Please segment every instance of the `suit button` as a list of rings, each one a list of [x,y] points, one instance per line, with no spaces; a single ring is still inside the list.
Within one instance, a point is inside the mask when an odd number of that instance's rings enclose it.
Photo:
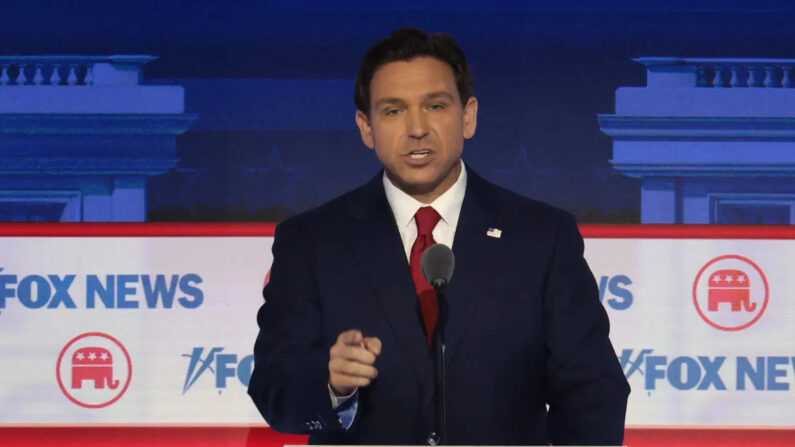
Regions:
[[[435,446],[439,444],[440,440],[440,436],[435,432],[430,432],[432,433],[429,433],[427,438],[426,440],[428,445],[430,445]]]

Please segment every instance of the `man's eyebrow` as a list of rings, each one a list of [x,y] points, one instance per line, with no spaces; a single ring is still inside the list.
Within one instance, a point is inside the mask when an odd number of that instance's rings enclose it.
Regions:
[[[445,91],[440,91],[436,92],[433,92],[426,95],[424,99],[427,100],[442,98],[446,99],[450,101],[454,101],[454,96],[449,93]]]
[[[386,97],[388,98],[382,98],[378,100],[375,104],[376,108],[381,106],[385,104],[405,104],[403,103],[405,102],[400,99],[391,97]]]
[[[442,98],[450,101],[454,101],[454,96],[448,92],[444,91],[438,91],[426,94],[423,98],[424,102],[425,101]],[[404,105],[405,103],[403,100],[395,97],[385,97],[387,98],[382,98],[376,101],[375,108],[377,108],[387,104],[391,104]]]

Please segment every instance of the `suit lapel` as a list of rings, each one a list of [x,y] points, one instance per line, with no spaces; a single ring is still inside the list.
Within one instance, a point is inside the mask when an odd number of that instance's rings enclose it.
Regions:
[[[490,280],[496,277],[494,273],[500,268],[501,252],[505,247],[503,239],[488,236],[487,231],[491,228],[505,228],[491,206],[484,190],[485,181],[469,170],[468,175],[467,190],[460,215],[453,245],[456,263],[455,271],[446,292],[450,313],[445,332],[447,365],[453,359],[478,302],[489,298],[493,285]]]
[[[394,217],[384,192],[381,175],[377,175],[373,180],[363,187],[362,194],[351,202],[350,214],[353,218],[346,238],[349,246],[363,274],[363,278],[368,284],[379,304],[398,344],[398,348],[408,360],[426,394],[431,394],[432,386],[432,363],[419,314],[418,304],[410,270]]]
[[[446,370],[450,371],[449,365],[456,355],[466,329],[474,315],[477,304],[490,296],[490,290],[494,285],[488,281],[495,277],[494,273],[500,268],[501,252],[504,248],[504,241],[499,238],[489,237],[486,233],[489,228],[503,228],[501,220],[492,208],[486,193],[487,186],[484,180],[468,169],[467,187],[453,243],[453,250],[455,257],[455,271],[446,291],[449,313],[445,331],[445,341],[446,345],[445,358]],[[426,396],[424,408],[429,412],[432,408],[432,393]]]

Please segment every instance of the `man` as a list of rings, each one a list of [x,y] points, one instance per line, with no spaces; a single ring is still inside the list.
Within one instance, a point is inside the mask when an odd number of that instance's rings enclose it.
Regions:
[[[437,321],[436,295],[419,272],[421,252],[435,241],[452,246],[456,259],[455,273],[445,292],[450,306],[446,329],[446,394],[447,444],[621,444],[629,388],[608,338],[609,325],[592,275],[583,258],[583,244],[572,215],[497,187],[462,165],[463,141],[475,135],[478,103],[473,95],[471,73],[463,53],[447,34],[429,35],[417,29],[401,29],[374,45],[364,58],[356,83],[356,121],[364,144],[375,151],[385,170],[367,184],[321,207],[285,221],[276,228],[270,281],[263,292],[266,301],[257,315],[260,332],[255,345],[255,366],[248,391],[266,420],[278,431],[310,434],[310,443],[345,444],[432,444],[439,429],[434,413],[434,364],[431,346]]]

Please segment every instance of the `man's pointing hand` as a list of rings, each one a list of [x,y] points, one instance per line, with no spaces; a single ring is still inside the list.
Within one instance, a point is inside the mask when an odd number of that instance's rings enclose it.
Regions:
[[[381,351],[382,343],[377,337],[364,337],[360,331],[355,329],[343,332],[339,335],[337,341],[330,349],[329,372],[329,383],[334,393],[338,396],[344,396],[352,394],[359,387],[366,387],[377,377],[378,371],[373,365]]]

